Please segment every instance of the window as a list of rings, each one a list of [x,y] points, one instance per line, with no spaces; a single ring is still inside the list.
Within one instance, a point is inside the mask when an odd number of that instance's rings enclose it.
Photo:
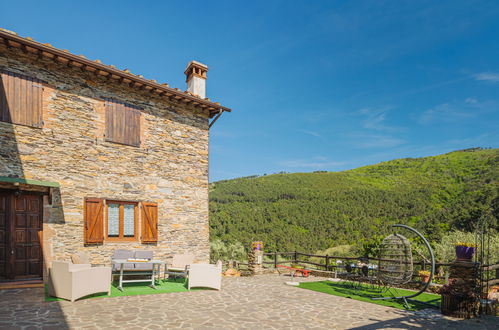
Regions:
[[[105,136],[107,141],[136,147],[140,146],[140,109],[125,103],[112,100],[106,100],[106,131]]]
[[[41,128],[43,124],[42,117],[42,93],[43,89],[42,82],[38,79],[25,76],[10,72],[2,71],[0,74],[0,121],[34,127]]]
[[[158,241],[158,204],[154,202],[131,202],[108,200],[87,197],[84,201],[84,214],[83,218],[84,230],[84,240],[85,244],[102,244],[106,241],[118,242],[120,241],[127,242],[140,240],[145,244],[156,244]],[[139,220],[139,206],[141,210]]]
[[[107,224],[106,226],[107,240],[137,240],[138,208],[138,204],[134,202],[108,201],[106,202],[107,216]]]

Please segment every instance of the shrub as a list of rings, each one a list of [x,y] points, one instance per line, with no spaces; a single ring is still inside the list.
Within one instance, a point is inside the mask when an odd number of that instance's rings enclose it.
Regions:
[[[477,237],[476,233],[458,231],[454,231],[446,234],[442,237],[442,239],[434,244],[434,250],[436,258],[439,262],[450,262],[456,259],[455,252],[455,245],[461,242],[466,242],[470,243],[476,241]],[[489,255],[491,259],[490,262],[493,263],[497,262],[499,258],[499,235],[496,233],[490,233],[490,253]],[[479,245],[478,247],[478,251],[482,248],[487,248],[487,246],[483,247]]]
[[[246,252],[243,244],[239,242],[227,243],[219,239],[214,239],[210,244],[210,260],[213,264],[219,260],[226,261],[231,260],[244,261],[246,258]]]

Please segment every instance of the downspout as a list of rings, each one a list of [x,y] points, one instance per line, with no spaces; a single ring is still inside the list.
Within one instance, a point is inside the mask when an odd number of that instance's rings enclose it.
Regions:
[[[223,109],[220,109],[219,112],[211,122],[209,125],[209,128],[211,128],[214,123],[219,119],[223,112]]]

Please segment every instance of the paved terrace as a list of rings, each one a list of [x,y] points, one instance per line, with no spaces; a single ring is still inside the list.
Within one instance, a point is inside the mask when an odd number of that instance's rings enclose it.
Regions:
[[[436,311],[409,312],[283,285],[291,279],[286,276],[265,275],[253,277],[224,278],[222,291],[201,291],[111,298],[101,298],[84,300],[75,302],[43,302],[43,289],[21,289],[0,291],[0,329],[176,329],[248,329],[252,328],[285,329],[376,329],[382,328],[399,329],[417,328],[424,329],[495,329],[499,323],[499,318],[488,317],[477,320],[459,320],[443,317]],[[301,279],[297,281],[319,280],[317,278]]]

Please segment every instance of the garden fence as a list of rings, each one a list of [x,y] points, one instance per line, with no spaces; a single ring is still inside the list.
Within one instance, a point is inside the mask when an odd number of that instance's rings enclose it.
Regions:
[[[302,264],[312,266],[311,268],[319,270],[332,271],[342,268],[345,262],[353,262],[360,261],[367,264],[370,263],[376,264],[380,261],[395,261],[388,259],[383,259],[363,257],[349,257],[329,255],[316,255],[294,251],[292,252],[278,252],[264,253],[264,266],[277,267],[278,265],[293,264]],[[483,286],[490,286],[499,284],[499,262],[495,264],[481,266],[483,272],[489,272],[489,276],[487,277],[487,281],[483,282]],[[428,270],[432,264],[424,260],[413,262],[415,271],[413,275],[416,278],[418,270]],[[452,264],[449,263],[436,263],[435,265],[436,269],[443,268],[444,270]],[[446,277],[436,275],[435,278],[438,281],[448,281]],[[338,265],[335,261],[340,260],[342,261],[342,265]]]

